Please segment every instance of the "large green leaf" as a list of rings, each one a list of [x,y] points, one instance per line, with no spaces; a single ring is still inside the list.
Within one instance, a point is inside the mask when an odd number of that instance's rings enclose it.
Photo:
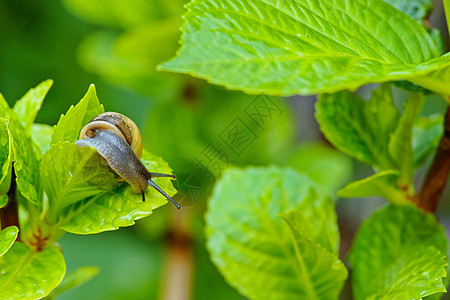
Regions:
[[[27,133],[30,133],[32,125],[46,95],[53,84],[53,80],[46,80],[34,88],[30,89],[21,99],[16,102],[13,108],[23,125]]]
[[[39,252],[32,250],[22,243],[18,242],[11,247],[7,253],[0,258],[0,287],[0,294],[3,299],[39,299],[49,294],[62,280],[66,270],[64,259],[61,253],[53,246],[47,247]]]
[[[192,1],[188,6],[180,49],[174,59],[163,64],[160,68],[167,71],[187,73],[230,88],[243,90],[249,93],[265,93],[275,95],[310,94],[335,92],[344,89],[355,89],[364,84],[394,80],[421,75],[449,65],[450,60],[447,56],[430,61],[439,55],[431,37],[420,24],[407,15],[381,0],[335,1],[306,0],[286,1],[260,0],[256,1],[227,0],[218,2],[214,0],[204,1]]]
[[[354,242],[353,248],[349,257],[349,261],[352,267],[352,280],[355,299],[417,299],[440,292],[446,292],[441,278],[446,276],[446,268],[447,263],[445,256],[448,250],[448,242],[443,227],[439,224],[434,216],[409,205],[397,206],[389,205],[374,213],[361,227]]]
[[[6,253],[14,243],[18,235],[19,229],[15,226],[10,226],[0,230],[0,257]]]
[[[327,189],[331,194],[341,187],[351,179],[352,173],[352,163],[351,159],[334,149],[321,143],[303,143],[289,159],[286,165],[294,168],[303,174],[308,175],[313,181]]]
[[[61,223],[61,228],[71,233],[84,234],[92,234],[105,231],[118,229],[119,227],[130,226],[134,224],[136,220],[142,218],[151,214],[153,210],[167,203],[167,199],[154,189],[150,187],[146,190],[145,195],[146,201],[143,203],[141,194],[135,194],[132,189],[127,183],[123,183],[120,187],[103,194],[92,197],[69,206],[64,211]],[[172,169],[161,158],[149,153],[144,150],[142,160],[146,167],[153,172],[166,173],[171,173]],[[166,178],[155,178],[154,180],[168,195],[173,196],[176,192],[170,180]]]
[[[118,184],[117,180],[107,164],[102,163],[102,159],[95,149],[88,147],[78,147],[75,143],[62,142],[52,146],[42,157],[41,168],[41,176],[44,189],[49,199],[50,212],[55,219],[57,214],[63,208],[84,199],[104,192],[116,188]]]
[[[62,115],[59,120],[53,131],[51,142],[52,145],[62,141],[74,142],[78,139],[80,131],[86,124],[99,114],[104,112],[103,105],[100,104],[96,94],[95,86],[91,85],[85,95],[75,107],[71,106],[65,115]]]
[[[213,194],[209,201],[209,208],[206,215],[206,223],[207,245],[212,259],[227,281],[247,297],[257,299],[335,299],[346,277],[346,270],[336,256],[338,244],[338,236],[335,212],[330,197],[320,193],[310,179],[290,169],[268,168],[229,169],[215,186]],[[281,212],[290,226],[286,225],[280,217]]]

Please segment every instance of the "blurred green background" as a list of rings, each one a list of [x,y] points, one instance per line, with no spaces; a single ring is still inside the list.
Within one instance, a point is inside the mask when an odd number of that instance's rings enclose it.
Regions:
[[[60,241],[69,272],[85,265],[100,266],[100,273],[89,282],[58,297],[58,299],[242,299],[240,295],[226,283],[210,261],[204,245],[203,214],[211,187],[222,171],[231,165],[288,165],[307,173],[318,181],[334,182],[336,190],[352,178],[361,178],[370,174],[370,168],[353,161],[329,147],[323,139],[313,118],[315,97],[296,97],[289,99],[250,95],[230,91],[187,76],[156,72],[156,65],[173,56],[178,46],[184,1],[174,0],[161,1],[153,0],[107,1],[69,0],[27,1],[0,0],[0,91],[11,104],[30,88],[49,77],[55,81],[37,118],[37,122],[53,125],[66,110],[81,99],[90,84],[95,83],[100,101],[108,111],[116,111],[127,115],[137,123],[143,135],[144,148],[163,157],[179,176],[176,185],[179,193],[175,198],[186,207],[179,211],[169,204],[155,211],[154,215],[137,222],[136,226],[90,236],[65,235]],[[375,199],[343,199],[338,204],[339,220],[342,236],[341,254],[343,258],[351,244],[352,237],[361,221],[385,201]],[[426,114],[440,112],[444,105],[440,99],[427,100]],[[433,24],[442,29],[442,9],[437,1],[436,10],[432,17]],[[448,205],[443,204],[439,213],[444,223],[448,223]],[[246,134],[235,140],[229,133],[242,131]],[[396,90],[398,98],[406,96],[402,91]],[[347,287],[342,297],[347,299],[349,292]]]

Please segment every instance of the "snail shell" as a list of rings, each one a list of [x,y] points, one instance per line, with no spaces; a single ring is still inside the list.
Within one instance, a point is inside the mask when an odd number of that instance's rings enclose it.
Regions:
[[[105,130],[110,130],[127,142],[136,154],[139,159],[142,157],[142,152],[143,148],[142,143],[142,138],[139,130],[136,124],[132,120],[125,116],[119,113],[113,112],[106,112],[99,115],[94,118],[84,127],[82,129],[80,133],[79,139],[94,138],[98,131]]]

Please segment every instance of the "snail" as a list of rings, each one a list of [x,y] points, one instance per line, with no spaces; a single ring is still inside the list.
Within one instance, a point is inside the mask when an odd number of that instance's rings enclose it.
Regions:
[[[141,193],[143,201],[145,201],[145,191],[149,185],[151,186],[164,196],[178,208],[182,207],[177,203],[158,186],[158,185],[151,180],[156,177],[170,177],[176,180],[176,175],[149,172],[143,164],[140,159],[142,155],[142,139],[138,128],[134,122],[127,117],[121,114],[113,112],[105,112],[93,118],[87,125],[82,128],[79,138],[75,143],[79,146],[83,147],[88,146],[95,148],[100,155],[104,158],[112,170],[120,177],[119,181],[127,181],[131,186],[135,193]]]

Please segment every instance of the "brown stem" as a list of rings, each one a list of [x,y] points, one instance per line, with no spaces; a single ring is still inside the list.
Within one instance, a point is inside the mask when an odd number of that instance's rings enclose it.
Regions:
[[[418,206],[423,209],[430,212],[435,212],[440,198],[445,188],[450,169],[450,108],[448,107],[445,117],[444,128],[444,133],[442,137],[436,154],[426,176],[419,194],[418,197]]]
[[[16,178],[14,170],[14,163],[12,166],[11,182],[9,190],[7,194],[8,198],[8,202],[0,211],[0,216],[1,228],[3,229],[9,226],[15,226],[19,228],[18,208],[18,204],[16,196]],[[16,240],[20,242],[20,232]]]

